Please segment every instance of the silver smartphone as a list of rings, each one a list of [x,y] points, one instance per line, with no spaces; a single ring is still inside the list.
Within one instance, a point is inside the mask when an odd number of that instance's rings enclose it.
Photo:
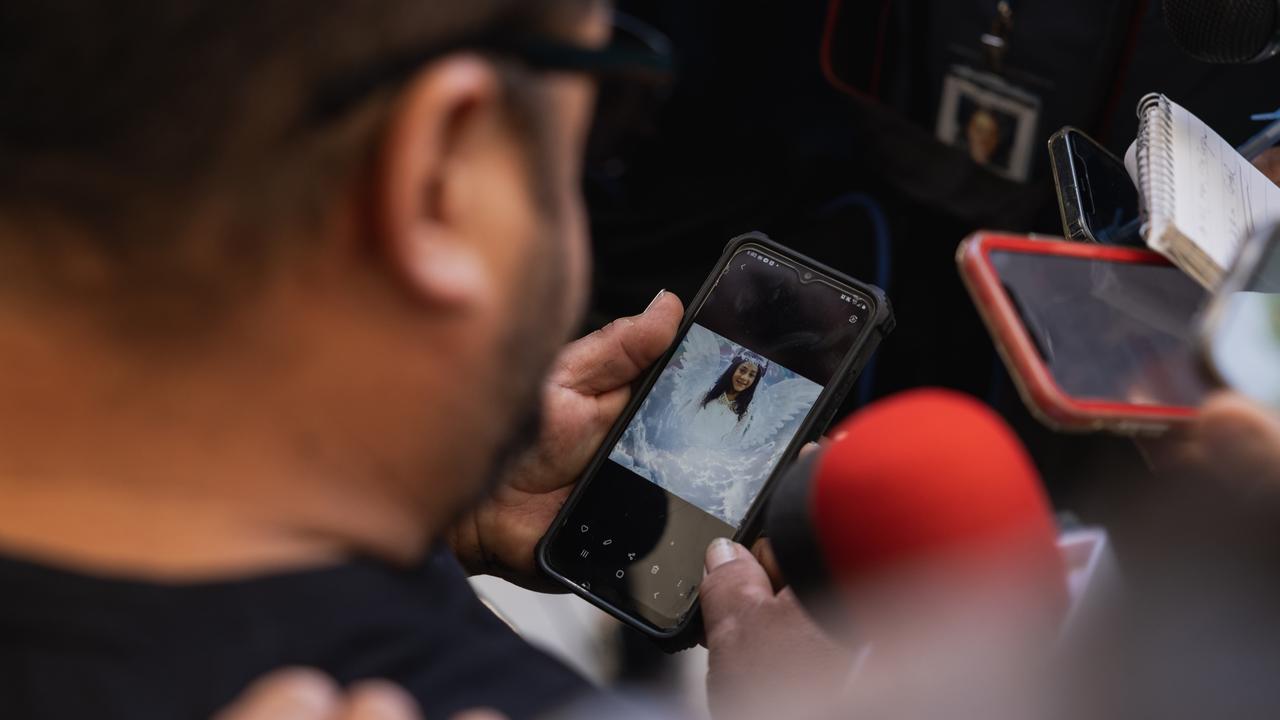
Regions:
[[[1280,410],[1280,225],[1257,233],[1242,249],[1236,261],[1206,311],[1202,327],[1202,350],[1211,372],[1225,385],[1265,405]]]

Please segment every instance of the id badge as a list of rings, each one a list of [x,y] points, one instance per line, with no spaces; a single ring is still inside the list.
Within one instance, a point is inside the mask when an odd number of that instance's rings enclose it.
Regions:
[[[1038,96],[996,74],[958,64],[952,66],[944,79],[935,135],[941,142],[965,151],[974,162],[1009,180],[1024,182],[1029,178],[1042,103]]]

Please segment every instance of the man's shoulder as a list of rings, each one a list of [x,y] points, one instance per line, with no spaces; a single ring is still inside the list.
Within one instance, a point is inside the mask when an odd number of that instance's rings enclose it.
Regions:
[[[359,637],[361,647],[333,653],[334,664],[326,668],[340,680],[347,681],[375,675],[399,682],[418,697],[428,717],[447,717],[456,712],[476,707],[493,707],[517,718],[543,711],[590,692],[590,685],[562,663],[529,644],[479,600],[453,555],[440,549],[419,567],[405,571],[389,571],[384,581],[398,585],[398,591],[377,594],[388,599],[381,609],[347,621],[356,623],[346,641]]]
[[[452,554],[440,549],[415,568],[398,569],[372,562],[354,562],[334,567],[218,583],[166,586],[93,578],[9,560],[0,561],[0,578],[19,581],[23,588],[0,603],[12,611],[0,623],[22,622],[24,640],[0,652],[0,667],[9,669],[8,677],[30,678],[20,697],[50,698],[57,685],[100,687],[120,704],[97,717],[135,716],[137,704],[154,697],[179,716],[207,714],[229,700],[254,678],[281,666],[319,667],[344,683],[375,677],[398,681],[419,700],[427,717],[447,717],[461,709],[490,706],[517,718],[539,713],[592,691],[587,682],[558,661],[527,643],[481,603]],[[40,717],[73,717],[80,708],[63,700],[48,700],[59,708],[30,707]],[[67,667],[71,675],[41,678],[40,666]]]

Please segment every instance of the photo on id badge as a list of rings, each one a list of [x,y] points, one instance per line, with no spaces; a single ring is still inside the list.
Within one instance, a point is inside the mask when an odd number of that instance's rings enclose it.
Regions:
[[[1005,178],[1020,182],[1026,181],[1030,175],[1040,110],[1039,98],[994,74],[975,70],[966,66],[952,66],[944,81],[936,131],[938,139],[944,143],[965,151],[974,162]]]

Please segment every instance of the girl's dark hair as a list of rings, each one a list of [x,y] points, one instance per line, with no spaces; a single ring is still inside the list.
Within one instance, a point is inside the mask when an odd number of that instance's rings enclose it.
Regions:
[[[750,387],[738,394],[737,398],[731,403],[731,408],[740,420],[745,416],[756,391],[767,371],[767,366],[753,360],[741,356],[735,357],[710,390],[704,397],[700,407],[705,407],[722,395],[732,390],[732,377],[742,365],[749,363],[757,366],[758,370],[757,376]]]

